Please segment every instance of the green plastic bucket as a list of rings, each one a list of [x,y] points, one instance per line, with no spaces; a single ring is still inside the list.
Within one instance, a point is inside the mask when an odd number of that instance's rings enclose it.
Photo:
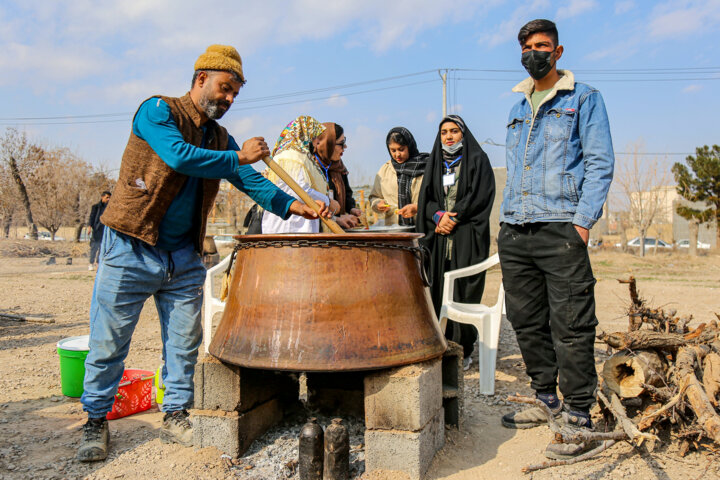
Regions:
[[[89,351],[89,335],[69,337],[62,340],[57,343],[57,349],[60,359],[61,389],[63,395],[70,397],[78,397],[82,396],[84,390],[83,385],[85,370],[85,359]]]

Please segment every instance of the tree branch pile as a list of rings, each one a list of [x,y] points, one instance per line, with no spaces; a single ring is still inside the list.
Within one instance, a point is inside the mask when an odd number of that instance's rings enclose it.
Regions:
[[[693,316],[678,317],[675,311],[651,308],[638,292],[635,279],[631,277],[627,280],[618,280],[629,285],[630,303],[628,310],[629,327],[627,332],[601,333],[598,338],[617,351],[604,364],[602,374],[602,388],[598,395],[601,407],[613,417],[616,426],[627,434],[627,440],[638,446],[650,438],[640,434],[650,434],[655,438],[646,444],[651,451],[659,433],[669,433],[671,440],[679,442],[681,455],[685,455],[691,448],[699,448],[700,442],[705,439],[715,444],[713,448],[720,448],[720,413],[718,402],[720,398],[720,327],[715,319],[691,329],[687,327]]]

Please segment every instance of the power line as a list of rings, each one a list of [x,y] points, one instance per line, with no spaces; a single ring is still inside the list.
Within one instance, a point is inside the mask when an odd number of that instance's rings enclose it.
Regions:
[[[720,80],[720,76],[706,77],[652,78],[653,75],[691,74],[712,75],[720,74],[720,67],[679,67],[675,68],[602,69],[584,69],[572,70],[578,73],[587,73],[603,75],[620,75],[649,76],[644,78],[608,78],[586,79],[593,82],[663,82]],[[0,117],[0,125],[37,125],[113,123],[126,122],[133,112],[116,112],[93,114],[26,117]],[[331,86],[253,98],[236,100],[236,105],[246,105],[308,95],[335,90],[341,90],[359,86],[392,81],[405,78],[433,73],[437,70],[433,69]],[[446,71],[453,72],[453,102],[457,105],[457,81],[517,82],[518,78],[459,77],[456,72],[512,73],[526,73],[521,69],[493,69],[447,68]],[[239,111],[331,99],[335,95],[328,97],[319,97],[283,102],[279,102],[233,109],[230,113]],[[346,93],[343,96],[356,95],[432,82],[438,80],[428,80]],[[66,122],[57,120],[72,120]],[[112,117],[124,117],[115,119]]]
[[[327,87],[316,89],[293,92],[249,99],[236,100],[234,103],[251,103],[277,99],[323,92],[333,90],[337,90],[359,86],[395,80],[408,77],[422,75],[435,72],[437,70],[427,70],[423,71],[400,75],[364,81]]]
[[[332,95],[325,97],[320,97],[305,99],[291,101],[271,104],[247,107],[238,107],[240,108],[229,113],[236,113],[239,111],[243,111],[263,108],[277,106],[301,103],[325,100],[336,98],[336,95]],[[399,88],[417,85],[438,82],[434,79],[421,81],[397,85],[366,90],[346,93],[341,96],[350,96]]]
[[[615,79],[601,78],[595,79],[591,78],[587,79],[583,78],[582,81],[593,82],[662,82],[685,81],[695,81],[716,80],[720,80],[720,76],[718,77],[707,77],[685,78],[637,78]],[[469,77],[461,77],[456,80],[465,81],[488,81],[517,82],[519,78],[491,78]]]
[[[112,123],[123,122],[127,122],[128,118],[123,119],[109,120],[66,121],[46,122],[29,122],[25,123],[11,122],[0,122],[0,125],[20,125],[24,126],[35,125],[56,125],[79,124]],[[238,113],[236,112],[286,105],[310,102],[328,100],[336,97],[336,95],[301,99],[292,101],[245,107],[239,107],[233,110],[230,110],[228,114]],[[436,82],[437,80],[432,79],[421,81],[401,84],[358,91],[345,93],[341,96],[350,96],[412,86]]]

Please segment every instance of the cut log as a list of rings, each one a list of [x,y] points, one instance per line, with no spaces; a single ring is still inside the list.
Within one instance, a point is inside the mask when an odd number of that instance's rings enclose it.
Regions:
[[[602,375],[606,386],[622,398],[632,398],[640,396],[646,390],[642,385],[662,386],[664,382],[664,366],[658,354],[653,351],[645,350],[631,352],[622,351],[615,354],[604,363]]]
[[[714,407],[718,407],[717,397],[720,392],[720,355],[714,352],[710,352],[704,359],[703,384],[706,392],[711,403]]]
[[[601,335],[600,339],[617,350],[628,349],[632,350],[654,348],[677,348],[686,344],[687,342],[682,335],[678,334],[657,332],[649,330],[637,330],[629,333],[621,332]]]
[[[676,369],[677,383],[685,386],[685,395],[697,418],[697,422],[703,429],[711,440],[720,445],[720,416],[718,416],[705,391],[695,374],[695,364],[700,362],[704,356],[709,353],[710,348],[706,346],[687,346],[679,349],[676,361]]]

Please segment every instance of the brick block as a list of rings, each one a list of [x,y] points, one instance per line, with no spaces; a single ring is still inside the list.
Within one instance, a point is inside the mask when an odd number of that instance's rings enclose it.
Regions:
[[[463,396],[464,387],[463,354],[463,348],[458,344],[448,340],[448,347],[442,359],[443,407],[445,411],[445,424],[453,426],[460,429],[462,421],[464,405]]]
[[[262,435],[272,426],[281,420],[283,415],[281,404],[277,399],[272,399],[243,414],[236,411],[208,410],[194,410],[190,413],[193,427],[193,439],[195,448],[215,447],[224,453],[234,457],[239,457],[249,448],[253,441]]]
[[[217,447],[220,451],[233,457],[239,457],[242,453],[240,448],[239,435],[239,413],[235,411],[228,412],[219,410],[193,410],[191,413],[191,420],[193,428],[193,443],[196,448]]]
[[[283,416],[282,403],[277,399],[272,399],[252,409],[251,411],[241,414],[239,418],[239,443],[242,454],[249,448],[253,441],[265,433],[270,428],[282,420]]]
[[[443,409],[439,408],[427,424],[419,431],[415,432],[396,430],[375,430],[367,429],[365,433],[365,461],[366,473],[378,470],[403,472],[409,476],[411,480],[420,480],[430,466],[436,452],[442,448],[445,440],[444,433],[444,414]]]
[[[424,362],[373,373],[365,376],[365,413],[366,429],[380,429],[412,431],[420,431],[442,406],[442,382],[441,359],[438,358]]]
[[[201,410],[246,411],[258,404],[272,398],[282,390],[282,379],[271,372],[259,370],[246,369],[233,365],[224,363],[209,354],[196,364],[195,371],[195,408]]]

